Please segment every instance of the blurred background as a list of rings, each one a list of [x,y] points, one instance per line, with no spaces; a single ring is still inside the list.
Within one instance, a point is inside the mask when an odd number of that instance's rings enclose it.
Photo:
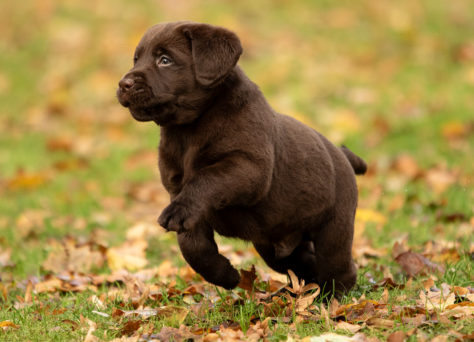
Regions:
[[[470,248],[473,222],[474,120],[474,2],[467,0],[448,1],[436,0],[413,1],[365,0],[361,1],[289,0],[237,1],[188,0],[136,1],[23,0],[0,2],[0,248],[3,265],[14,265],[10,273],[21,278],[49,269],[43,264],[51,251],[51,242],[69,236],[85,240],[92,238],[107,246],[123,242],[127,228],[142,221],[157,231],[156,218],[169,199],[160,185],[156,152],[160,130],[153,124],[136,123],[115,98],[117,82],[131,66],[134,48],[147,27],[162,21],[191,20],[224,26],[236,32],[242,40],[244,52],[239,63],[252,80],[259,85],[273,107],[314,127],[337,144],[345,144],[369,163],[369,174],[358,179],[361,192],[355,246],[390,247],[397,238],[406,237],[411,244],[422,244],[435,237]],[[167,244],[175,245],[172,235],[149,234],[148,260],[157,263],[178,253]]]

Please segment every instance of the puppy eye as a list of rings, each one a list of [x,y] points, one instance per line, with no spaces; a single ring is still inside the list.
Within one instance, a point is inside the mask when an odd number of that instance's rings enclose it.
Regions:
[[[158,58],[157,64],[160,66],[166,66],[171,64],[174,62],[168,56],[164,55]]]
[[[135,65],[138,59],[138,57],[136,54],[133,59],[133,62]]]

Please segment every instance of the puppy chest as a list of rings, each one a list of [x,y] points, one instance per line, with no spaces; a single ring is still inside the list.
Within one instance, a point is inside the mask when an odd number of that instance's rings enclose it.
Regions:
[[[196,160],[198,160],[198,155],[199,147],[193,146],[187,148],[183,148],[180,146],[163,146],[160,143],[159,156],[159,168],[163,184],[170,193],[179,193],[184,185],[185,184],[196,175]]]

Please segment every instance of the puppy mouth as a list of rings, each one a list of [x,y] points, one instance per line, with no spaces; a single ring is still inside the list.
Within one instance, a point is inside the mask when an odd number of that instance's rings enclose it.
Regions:
[[[138,121],[149,121],[156,120],[170,105],[174,98],[173,94],[163,94],[156,96],[148,85],[140,85],[126,91],[123,91],[120,87],[117,91],[117,97],[121,105],[129,109],[133,117]]]
[[[151,89],[148,85],[144,84],[135,84],[131,89],[123,90],[120,86],[117,90],[117,97],[121,105],[125,107],[148,107],[150,100],[154,97]]]

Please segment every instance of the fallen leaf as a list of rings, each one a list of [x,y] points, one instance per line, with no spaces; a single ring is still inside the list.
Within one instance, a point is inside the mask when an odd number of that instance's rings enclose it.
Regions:
[[[20,169],[17,171],[16,175],[7,182],[7,188],[11,190],[32,190],[36,189],[46,183],[48,179],[45,173],[28,173]]]
[[[150,336],[146,336],[146,337],[165,342],[180,341],[184,341],[188,339],[192,340],[197,336],[187,329],[190,329],[182,324],[179,329],[171,327],[166,326],[162,328],[158,334],[154,334]]]
[[[358,208],[356,212],[356,220],[358,220],[364,222],[372,222],[384,225],[386,223],[387,219],[384,215],[378,212],[368,209],[360,209]]]
[[[63,283],[61,280],[55,277],[51,277],[42,282],[38,282],[38,283],[34,285],[34,292],[37,293],[54,292],[61,288]]]
[[[89,327],[88,331],[84,340],[84,342],[98,342],[99,340],[99,338],[92,334],[96,331],[97,327],[97,325],[96,323],[92,321],[87,319],[86,321],[89,326]]]
[[[125,323],[120,330],[120,336],[127,335],[125,336],[130,336],[134,334],[141,326],[143,323],[143,321],[139,320],[130,320]]]
[[[427,182],[436,194],[440,194],[444,192],[450,186],[455,183],[456,179],[454,172],[447,170],[443,168],[435,168],[427,171],[426,174],[426,180]]]
[[[442,134],[445,139],[449,140],[453,140],[465,138],[469,132],[469,125],[460,121],[450,121],[442,125]]]
[[[126,240],[146,240],[156,236],[162,233],[162,229],[159,228],[156,224],[152,224],[147,222],[138,222],[128,229],[126,233]]]
[[[47,141],[46,145],[48,150],[53,151],[63,151],[70,152],[72,149],[72,141],[70,137],[64,137],[66,136],[62,137],[57,137],[51,138]]]
[[[237,286],[245,290],[250,292],[253,291],[254,287],[254,282],[257,277],[256,274],[255,266],[253,264],[251,268],[249,271],[241,269],[240,272],[241,276],[239,284]]]
[[[431,310],[444,311],[447,306],[454,304],[455,300],[455,294],[451,291],[442,289],[444,290],[431,291],[433,290],[424,291],[420,291],[419,297],[421,298],[416,302],[420,305],[425,306],[427,310]]]
[[[47,258],[42,265],[43,269],[50,271],[56,274],[63,271],[80,272],[84,273],[89,272],[94,268],[98,268],[102,267],[105,261],[105,256],[100,246],[96,245],[92,243],[80,244],[72,237],[68,237],[60,241],[54,239],[49,241],[49,245],[50,251]]]
[[[359,333],[351,337],[343,335],[339,335],[334,333],[325,333],[319,336],[311,336],[306,337],[301,340],[303,342],[364,342],[369,341],[365,335],[361,333]]]
[[[146,249],[148,246],[147,240],[135,240],[131,241],[125,241],[121,246],[113,247],[109,248],[106,253],[108,265],[112,271],[124,269],[128,270],[133,271],[144,268],[147,265],[148,261],[146,258]]]
[[[364,327],[361,325],[357,325],[349,323],[343,321],[339,321],[335,326],[336,329],[345,330],[351,332],[351,333],[355,333],[362,329]]]
[[[366,321],[367,325],[372,326],[388,328],[392,328],[395,326],[395,322],[392,320],[376,317],[371,317]]]
[[[406,333],[402,331],[398,331],[391,333],[387,338],[387,342],[401,342],[405,341],[406,335]]]
[[[417,163],[415,159],[411,156],[406,154],[403,154],[398,157],[394,163],[394,167],[396,171],[402,173],[402,174],[410,179],[414,179],[416,177],[420,174],[420,168]]]
[[[472,302],[460,302],[462,303],[457,303],[448,305],[445,307],[445,311],[441,314],[444,316],[450,318],[448,317],[453,317],[457,319],[464,318],[468,319],[474,317],[474,303]]]
[[[357,303],[344,305],[340,306],[336,313],[337,317],[342,317],[348,322],[355,322],[366,321],[374,315],[376,308],[385,307],[385,305],[382,305],[375,301],[362,299]]]
[[[432,262],[420,254],[409,251],[398,255],[395,259],[400,265],[405,272],[410,278],[422,273],[426,275],[427,271],[434,272],[445,272],[443,267]]]
[[[21,326],[17,325],[11,321],[9,320],[5,320],[7,321],[1,321],[0,324],[0,329],[1,327],[4,331],[10,328],[17,329],[21,328],[19,327]]]

